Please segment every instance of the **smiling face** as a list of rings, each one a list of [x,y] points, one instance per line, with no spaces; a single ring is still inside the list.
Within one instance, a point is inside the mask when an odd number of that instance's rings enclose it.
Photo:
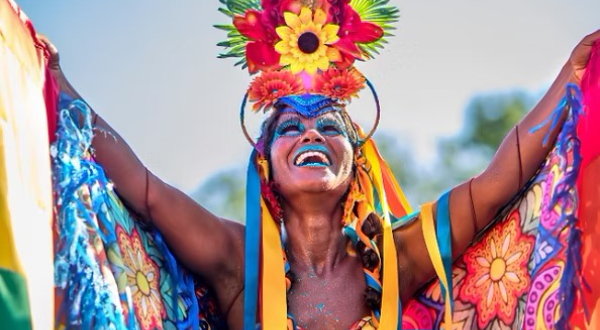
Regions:
[[[343,195],[347,189],[351,179],[353,158],[353,148],[347,132],[347,127],[340,113],[336,111],[330,111],[314,118],[307,118],[295,112],[288,112],[281,114],[274,124],[274,130],[270,148],[270,157],[273,179],[278,185],[279,191],[285,198],[292,198],[295,194],[308,193],[333,192]]]

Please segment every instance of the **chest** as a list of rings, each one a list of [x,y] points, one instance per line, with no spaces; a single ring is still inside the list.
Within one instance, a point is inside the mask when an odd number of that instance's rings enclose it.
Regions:
[[[295,273],[296,278],[288,295],[288,307],[296,322],[299,326],[307,330],[333,329],[347,330],[360,319],[370,314],[365,304],[364,293],[366,286],[362,268],[358,265],[326,274],[317,274],[311,271]]]

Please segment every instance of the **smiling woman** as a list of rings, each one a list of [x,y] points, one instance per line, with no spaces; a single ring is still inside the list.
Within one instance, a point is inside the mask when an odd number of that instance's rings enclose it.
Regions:
[[[599,124],[582,121],[581,82],[586,102],[597,95],[598,58],[600,31],[587,36],[576,48],[545,96],[508,135],[485,171],[413,212],[369,133],[351,120],[349,103],[366,87],[374,88],[354,64],[372,58],[385,43],[399,12],[385,0],[223,0],[221,11],[229,16],[233,24],[217,26],[228,32],[223,57],[238,57],[241,66],[256,75],[246,93],[253,109],[270,113],[257,142],[248,137],[254,148],[248,166],[246,226],[216,216],[147,170],[118,133],[81,98],[62,72],[55,47],[42,36],[34,36],[48,56],[49,82],[57,81],[60,93],[56,139],[52,152],[55,201],[57,314],[58,327],[141,329],[159,329],[213,327],[235,329],[295,330],[304,329],[446,329],[536,328],[567,324],[588,325],[599,316],[593,313],[583,318],[574,310],[598,304],[599,293],[579,286],[583,274],[593,274],[598,268],[594,258],[580,262],[583,247],[588,257],[598,233],[592,229],[582,235],[576,226],[594,222],[594,195],[580,195],[578,189],[594,192],[599,180],[577,181],[579,171],[586,173],[600,155],[596,137],[584,128]],[[583,218],[575,211],[581,199],[588,208]],[[215,296],[217,307],[206,301],[206,285]],[[587,113],[597,114],[597,108],[585,107]],[[588,155],[588,163],[580,163],[582,154]],[[181,265],[198,276],[193,278]]]

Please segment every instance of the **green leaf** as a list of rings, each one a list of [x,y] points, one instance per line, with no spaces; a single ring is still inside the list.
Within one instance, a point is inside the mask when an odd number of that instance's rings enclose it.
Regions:
[[[232,25],[216,24],[212,26],[214,27],[221,30],[226,31],[230,31],[235,30],[235,27]]]
[[[232,12],[224,8],[218,8],[218,11],[230,17],[233,17],[234,16]]]
[[[359,15],[363,21],[370,22],[379,25],[383,30],[383,36],[378,40],[372,42],[359,44],[357,45],[366,58],[373,58],[375,54],[379,54],[379,49],[382,49],[387,42],[386,38],[394,35],[389,32],[395,29],[393,24],[398,21],[400,14],[399,9],[394,6],[388,5],[390,0],[351,0],[350,4]]]
[[[245,55],[245,48],[249,40],[248,38],[240,34],[233,24],[218,24],[213,27],[227,32],[226,39],[218,43],[217,46],[223,47],[228,50],[220,54],[216,57],[221,58],[242,58],[235,63],[235,67],[241,65],[244,70],[247,66]],[[248,10],[252,9],[260,11],[261,10],[261,0],[218,0],[223,6],[217,9],[231,19],[237,15],[244,15]]]

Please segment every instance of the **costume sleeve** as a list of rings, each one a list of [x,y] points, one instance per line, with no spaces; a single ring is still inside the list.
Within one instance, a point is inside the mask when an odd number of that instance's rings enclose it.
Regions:
[[[169,328],[194,329],[224,329],[224,322],[218,311],[214,294],[206,284],[189,273],[174,257],[161,235],[150,223],[139,221],[122,202],[105,170],[92,156],[92,112],[84,101],[62,96],[59,108],[56,140],[52,146],[52,171],[55,199],[55,259],[54,267],[57,305],[55,318],[59,328],[76,326],[87,329],[103,329],[112,325],[116,329],[165,329]],[[140,182],[122,180],[119,187]]]
[[[600,233],[598,229],[598,194],[600,182],[597,174],[600,155],[598,131],[600,107],[587,97],[600,95],[597,89],[586,89],[584,77],[583,97],[576,86],[568,87],[565,99],[571,110],[546,159],[535,175],[509,203],[502,208],[489,227],[485,228],[465,252],[459,255],[449,270],[445,267],[435,267],[438,279],[429,284],[404,306],[403,329],[445,328],[452,321],[454,329],[519,328],[529,329],[555,327],[564,329],[567,323],[574,327],[589,328],[598,323],[600,291],[592,274],[597,274]],[[452,213],[446,209],[445,194],[434,204],[426,204],[421,211],[422,226],[432,264],[444,265],[444,249],[449,247],[444,238],[443,226],[445,215]],[[600,61],[592,58],[591,65],[599,65]],[[582,107],[582,97],[588,107]]]

